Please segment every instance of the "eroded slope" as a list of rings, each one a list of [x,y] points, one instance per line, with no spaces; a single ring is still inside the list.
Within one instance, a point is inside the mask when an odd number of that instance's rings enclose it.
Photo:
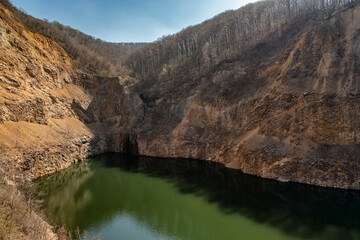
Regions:
[[[336,10],[329,18],[306,21],[300,29],[290,29],[277,38],[283,45],[268,43],[257,46],[253,51],[265,53],[261,58],[253,58],[249,53],[249,59],[239,60],[223,64],[215,68],[206,76],[185,92],[180,88],[173,89],[174,95],[171,99],[161,98],[153,102],[144,102],[146,111],[144,120],[139,127],[138,139],[139,153],[152,156],[196,158],[221,162],[230,167],[238,168],[247,173],[283,181],[293,181],[324,186],[356,189],[360,188],[359,139],[359,112],[360,108],[359,82],[360,30],[358,24],[360,20],[360,8],[359,4],[354,7]]]

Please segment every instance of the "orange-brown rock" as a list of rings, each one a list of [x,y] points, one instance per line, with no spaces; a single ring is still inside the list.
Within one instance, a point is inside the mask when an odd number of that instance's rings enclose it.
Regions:
[[[180,101],[171,104],[169,115],[177,115],[180,120],[175,127],[164,133],[155,130],[140,132],[138,138],[139,154],[152,156],[193,158],[204,159],[223,163],[230,167],[240,169],[246,173],[283,181],[292,181],[330,187],[360,189],[360,139],[360,84],[360,29],[358,23],[360,19],[360,4],[335,14],[328,20],[310,21],[294,36],[289,36],[286,45],[259,60],[252,65],[240,61],[230,64],[213,73],[209,82],[218,83],[218,92],[227,90],[227,94],[211,99],[199,90],[191,96],[185,105]],[[227,88],[234,82],[243,86],[236,85],[234,90]],[[183,109],[181,115],[173,109]]]
[[[10,11],[0,5],[0,73],[0,144],[1,172],[13,181],[25,178],[31,179],[61,168],[60,166],[51,166],[59,162],[50,163],[48,157],[44,156],[32,159],[29,155],[41,152],[66,152],[62,146],[68,145],[69,141],[86,135],[91,137],[91,131],[81,122],[73,107],[75,103],[86,109],[91,100],[90,95],[85,92],[83,88],[73,83],[73,79],[77,77],[72,65],[72,60],[63,49],[50,38],[28,31],[16,19]],[[74,160],[71,160],[63,166],[67,166]],[[36,167],[32,167],[32,164],[40,164]],[[32,173],[28,175],[27,169]]]
[[[0,184],[15,185],[20,182],[28,181],[67,167],[94,154],[113,152],[160,157],[193,158],[219,162],[231,168],[240,169],[246,173],[281,181],[291,181],[335,188],[360,189],[360,25],[360,4],[337,11],[328,19],[308,20],[297,33],[284,31],[280,37],[285,45],[260,45],[256,51],[265,53],[261,58],[243,59],[221,64],[200,79],[193,80],[189,86],[174,85],[167,97],[161,96],[152,101],[139,92],[143,91],[136,80],[126,76],[109,78],[85,74],[74,67],[73,61],[63,49],[50,38],[27,30],[12,13],[0,4]],[[45,224],[44,234],[53,237],[50,227]],[[163,83],[167,87],[172,86],[172,81]],[[0,185],[0,190],[11,186]]]
[[[94,154],[106,152],[119,152],[160,157],[174,157],[195,158],[219,162],[251,174],[283,181],[292,181],[338,188],[360,188],[359,139],[359,71],[360,42],[359,27],[360,9],[359,5],[335,13],[330,19],[310,21],[295,34],[283,35],[287,40],[285,46],[279,46],[252,63],[242,60],[222,65],[211,72],[204,81],[218,87],[212,90],[198,84],[189,91],[174,90],[174,98],[160,98],[152,102],[123,84],[128,80],[116,77],[108,78],[86,75],[75,69],[70,58],[62,48],[49,38],[27,31],[9,11],[1,6],[0,99],[0,141],[2,172],[7,179],[18,181],[35,178],[68,166],[73,162]]]

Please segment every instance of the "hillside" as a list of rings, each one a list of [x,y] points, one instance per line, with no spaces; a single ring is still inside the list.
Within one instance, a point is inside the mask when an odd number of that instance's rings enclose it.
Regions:
[[[57,22],[50,23],[50,22],[35,18],[19,10],[13,6],[9,0],[0,0],[0,3],[10,10],[23,25],[29,30],[51,38],[55,41],[75,60],[74,63],[78,69],[90,74],[96,74],[104,76],[113,76],[121,74],[122,70],[121,64],[127,54],[147,44],[145,43],[109,43],[85,34],[77,30],[67,26],[65,26]]]
[[[269,178],[342,188],[359,188],[358,134],[359,91],[359,29],[358,25],[360,14],[358,1],[341,1],[326,2],[302,1],[302,5],[286,5],[295,1],[264,1],[222,14],[213,19],[156,43],[145,46],[129,55],[126,62],[128,67],[133,70],[133,77],[139,79],[133,91],[139,94],[144,104],[144,115],[136,125],[139,153],[151,156],[174,157],[205,159],[225,163],[228,167],[238,168],[247,173]],[[252,28],[235,33],[236,23],[247,20]],[[268,22],[268,28],[261,26],[265,17],[275,19]],[[250,30],[247,40],[238,38],[245,35]],[[227,34],[232,36],[226,41]],[[209,59],[215,59],[212,64]]]
[[[58,22],[50,23],[62,32],[63,32],[80,44],[98,55],[103,58],[109,61],[114,67],[121,65],[125,59],[128,54],[148,44],[146,43],[117,43],[105,42],[100,39],[96,39],[93,37],[85,34],[79,31],[68,26],[65,26]]]
[[[14,186],[67,167],[92,155],[108,152],[116,152],[157,157],[192,158],[219,162],[231,168],[240,169],[246,173],[272,179],[347,189],[360,189],[360,139],[360,80],[360,6],[359,1],[274,1],[270,0],[248,5],[238,10],[225,12],[199,25],[190,27],[179,33],[150,44],[106,43],[58,23],[48,23],[31,17],[17,10],[6,0],[2,0],[0,6],[0,181],[0,196],[9,191],[17,194]],[[44,223],[42,230],[30,230],[50,236],[52,229]],[[8,206],[0,206],[4,213],[9,210]],[[19,235],[20,228],[13,232]]]
[[[119,44],[102,42],[58,23],[48,23],[31,17],[15,9],[6,0],[2,0],[0,7],[0,169],[1,189],[10,188],[16,195],[15,185],[67,167],[73,163],[99,153],[114,152],[159,157],[192,158],[214,161],[250,174],[282,181],[290,181],[337,188],[360,189],[360,163],[358,158],[360,146],[360,96],[359,92],[360,66],[360,1],[264,1],[248,5],[238,10],[225,12],[199,25],[190,27],[179,33],[150,44]],[[43,234],[50,234],[49,226],[45,225]]]
[[[14,13],[0,4],[0,125],[0,239],[57,239],[52,228],[35,213],[21,195],[16,186],[23,183],[68,167],[77,161],[85,159],[89,156],[114,150],[122,151],[127,148],[129,140],[127,135],[117,141],[118,146],[114,147],[108,140],[110,136],[104,135],[107,124],[99,122],[107,115],[126,115],[125,110],[118,107],[126,97],[123,86],[119,82],[125,82],[130,78],[110,78],[89,74],[90,70],[86,71],[57,43],[50,37],[28,30]],[[105,88],[107,99],[101,98]],[[107,106],[97,105],[100,100]]]
[[[48,156],[37,157],[32,152],[44,149],[63,149],[72,137],[73,129],[82,129],[77,137],[86,137],[87,151],[81,154],[82,158],[95,153],[113,151],[160,157],[198,158],[220,162],[248,173],[284,181],[292,181],[343,188],[359,188],[359,177],[354,169],[358,169],[359,163],[355,156],[358,152],[358,88],[359,68],[357,60],[359,52],[359,29],[356,23],[360,17],[358,1],[325,1],[315,5],[313,1],[292,2],[283,0],[278,2],[264,1],[221,14],[212,19],[157,42],[136,49],[136,45],[121,44],[126,48],[120,77],[106,78],[87,73],[77,63],[78,59],[70,58],[71,54],[54,42],[51,38],[26,30],[16,10],[3,10],[3,51],[1,125],[3,129],[2,154],[12,159],[14,155],[14,147],[22,155],[46,165]],[[106,50],[95,51],[94,39],[58,23],[50,24],[44,23],[56,28],[86,49],[100,58]],[[64,161],[65,166],[79,155],[73,147]],[[11,178],[21,179],[28,174],[19,169]],[[48,128],[61,127],[55,135]],[[34,166],[31,179],[39,174]],[[52,167],[40,174],[54,171],[58,167]],[[112,45],[101,44],[108,50]],[[33,140],[39,138],[35,148]]]

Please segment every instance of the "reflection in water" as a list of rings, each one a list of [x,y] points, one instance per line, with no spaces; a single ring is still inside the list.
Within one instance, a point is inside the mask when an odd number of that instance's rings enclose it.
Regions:
[[[84,208],[92,200],[92,194],[89,190],[81,191],[80,190],[86,183],[93,174],[93,172],[89,168],[89,164],[85,162],[81,164],[79,164],[75,167],[69,168],[60,173],[51,175],[45,179],[47,181],[40,181],[38,186],[41,190],[40,195],[46,194],[46,211],[51,212],[53,220],[57,223],[65,223],[70,226],[76,224],[75,219],[69,213],[75,212]]]
[[[245,175],[238,171],[229,169],[217,164],[197,160],[140,158],[111,154],[106,154],[86,163],[80,163],[73,167],[37,181],[35,185],[38,198],[43,200],[43,210],[58,225],[66,224],[70,229],[80,228],[95,234],[100,232],[104,239],[306,239],[360,239],[360,193],[356,191],[347,191],[321,188],[298,184],[281,183]]]

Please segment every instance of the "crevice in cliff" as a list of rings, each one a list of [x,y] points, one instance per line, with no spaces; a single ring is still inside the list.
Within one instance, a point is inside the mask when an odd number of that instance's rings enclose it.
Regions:
[[[124,152],[125,154],[138,156],[139,155],[139,151],[137,139],[137,135],[135,134],[127,134],[125,137]]]

